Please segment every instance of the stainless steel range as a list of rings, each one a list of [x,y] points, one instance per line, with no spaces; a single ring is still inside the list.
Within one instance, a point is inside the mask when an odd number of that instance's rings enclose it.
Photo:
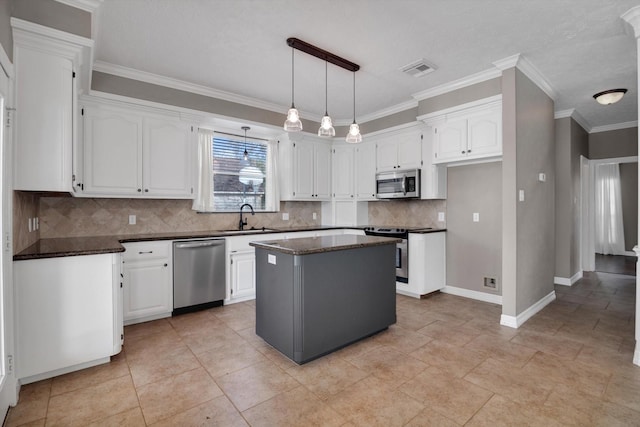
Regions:
[[[401,238],[403,240],[396,245],[396,281],[408,283],[408,236],[409,230],[406,228],[392,227],[388,227],[365,227],[364,231],[366,235],[377,236]]]

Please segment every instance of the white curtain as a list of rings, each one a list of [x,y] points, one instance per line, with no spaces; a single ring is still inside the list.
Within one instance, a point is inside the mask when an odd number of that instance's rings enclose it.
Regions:
[[[197,164],[198,169],[196,195],[193,202],[192,209],[201,212],[210,212],[214,211],[213,196],[213,141],[214,131],[206,129],[198,129],[198,144],[197,151],[198,155]]]
[[[278,168],[278,142],[273,140],[268,142],[267,147],[266,183],[265,194],[265,211],[279,211],[280,203],[279,187]]]
[[[596,226],[595,247],[596,253],[618,255],[623,255],[625,251],[620,180],[619,166],[616,162],[609,164],[600,164],[596,166],[595,175],[595,190]]]

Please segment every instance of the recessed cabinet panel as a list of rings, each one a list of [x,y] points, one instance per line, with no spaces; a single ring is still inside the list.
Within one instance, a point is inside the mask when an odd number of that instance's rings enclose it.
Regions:
[[[192,158],[189,144],[191,136],[190,126],[184,123],[147,118],[144,123],[143,152],[143,179],[145,195],[174,196],[187,196],[191,195],[190,165]]]
[[[397,147],[394,142],[390,142],[382,143],[382,142],[377,145],[377,156],[376,154],[377,162],[377,171],[385,171],[397,169],[398,166],[397,161]]]
[[[305,142],[296,142],[294,148],[295,164],[295,177],[297,178],[294,182],[294,194],[295,198],[300,198],[311,199],[315,195],[314,186],[314,148],[313,144]]]
[[[356,150],[356,191],[358,200],[375,200],[376,185],[375,181],[376,167],[376,147],[373,143],[368,145],[360,145]]]
[[[435,142],[434,157],[434,163],[438,163],[452,159],[456,159],[462,156],[466,155],[467,135],[467,124],[466,120],[450,121],[441,126],[434,128],[434,138]]]
[[[231,286],[231,298],[234,299],[246,297],[254,297],[256,292],[255,287],[255,251],[253,250],[242,252],[231,254],[232,271]]]
[[[329,200],[331,196],[331,150],[329,145],[325,144],[317,144],[315,150],[315,163],[314,167],[315,191],[315,199],[320,200]]]
[[[468,147],[467,154],[470,156],[483,156],[489,154],[494,154],[502,151],[502,144],[501,137],[502,133],[501,124],[501,113],[497,112],[489,112],[491,113],[470,117],[468,121]]]
[[[142,192],[142,175],[140,165],[142,154],[142,118],[123,114],[114,111],[93,109],[87,107],[84,112],[85,170],[85,192],[99,194],[136,194]]]
[[[337,199],[354,199],[354,175],[353,171],[354,159],[354,147],[338,146],[333,149],[333,159],[332,163],[333,177],[333,196]]]

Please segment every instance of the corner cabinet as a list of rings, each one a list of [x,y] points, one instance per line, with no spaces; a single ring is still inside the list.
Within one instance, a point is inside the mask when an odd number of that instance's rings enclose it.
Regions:
[[[462,108],[458,111],[451,111],[439,116],[433,116],[426,121],[433,125],[433,143],[432,160],[434,164],[466,162],[482,159],[499,159],[502,155],[502,112],[501,99],[466,108]]]
[[[173,294],[172,241],[153,241],[149,242],[124,243],[125,251],[122,256],[123,264],[123,315],[125,324],[132,324],[171,316],[173,309]]]
[[[281,200],[329,201],[331,197],[331,145],[322,141],[318,141],[309,136],[304,135],[284,135],[279,141],[279,150],[281,189]]]
[[[84,63],[94,45],[92,40],[17,19],[12,17],[11,24],[13,29],[15,76],[15,100],[14,157],[15,163],[13,188],[17,190],[34,191],[52,191],[73,192],[73,165],[74,145],[77,139],[75,126],[76,100],[78,91],[88,84],[82,70],[91,64]]]
[[[195,127],[175,117],[149,114],[134,110],[88,104],[82,107],[84,146],[84,176],[81,196],[104,197],[161,198],[189,199],[193,197],[193,165],[195,161]]]

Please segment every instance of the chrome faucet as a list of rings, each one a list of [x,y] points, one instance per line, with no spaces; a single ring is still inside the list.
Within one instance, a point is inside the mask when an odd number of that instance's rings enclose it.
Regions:
[[[243,221],[243,208],[247,205],[250,209],[252,215],[256,215],[255,214],[254,210],[251,204],[245,203],[240,208],[239,230],[243,230],[245,225],[247,225],[247,222],[246,217]]]

